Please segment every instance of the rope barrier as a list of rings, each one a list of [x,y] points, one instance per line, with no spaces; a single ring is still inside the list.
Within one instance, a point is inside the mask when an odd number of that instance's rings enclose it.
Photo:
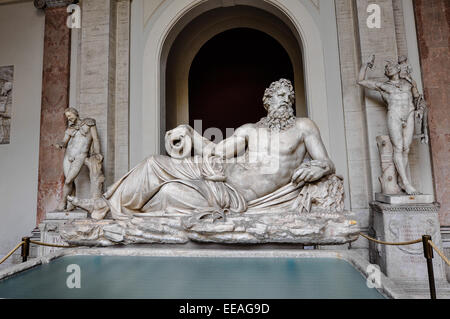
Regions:
[[[4,262],[16,251],[24,244],[24,241],[23,241],[20,243],[4,257],[0,260],[0,264],[2,264]]]
[[[30,243],[42,246],[50,247],[61,248],[72,248],[77,247],[79,246],[64,245],[60,245],[45,243],[40,242],[36,241],[30,240]]]
[[[359,234],[359,235],[369,240],[380,244],[387,245],[397,246],[410,245],[420,243],[422,242],[422,239],[412,240],[414,241],[402,242],[397,243],[391,242],[386,242],[374,239],[362,233]]]
[[[380,244],[387,245],[394,245],[398,246],[405,245],[410,245],[420,243],[422,242],[422,239],[413,240],[413,241],[395,243],[391,242],[386,242],[374,239],[362,233],[359,235],[369,240]],[[450,266],[450,262],[449,260],[444,254],[436,245],[435,243],[430,240],[428,242],[437,253],[444,261],[446,264]]]
[[[432,246],[432,247],[439,255],[444,261],[449,267],[450,265],[450,263],[448,259],[443,253],[442,251],[438,249],[438,248],[435,244],[435,243],[430,240],[430,241],[427,242]]]
[[[75,246],[67,245],[68,246],[52,244],[39,242],[37,241],[29,240],[28,237],[27,238],[29,242],[30,243],[42,246],[60,248],[72,248],[77,247],[79,246]],[[27,243],[24,241],[22,241],[12,250],[4,257],[0,260],[0,264],[4,263],[11,255],[21,247],[25,245]],[[28,257],[28,252],[26,255],[27,256],[21,256],[26,258],[25,259]]]

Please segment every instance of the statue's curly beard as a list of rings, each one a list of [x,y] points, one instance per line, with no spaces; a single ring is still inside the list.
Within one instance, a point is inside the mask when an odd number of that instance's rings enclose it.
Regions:
[[[289,105],[285,105],[275,108],[269,108],[267,117],[261,119],[261,120],[258,124],[262,125],[271,129],[275,131],[280,131],[287,130],[295,124],[296,117],[295,117],[293,108]]]

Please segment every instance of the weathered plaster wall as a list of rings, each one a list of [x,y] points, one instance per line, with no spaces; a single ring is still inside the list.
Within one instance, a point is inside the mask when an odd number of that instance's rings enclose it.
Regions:
[[[437,201],[441,203],[440,220],[442,226],[450,226],[450,162],[449,158],[450,152],[450,40],[450,0],[414,0],[414,5],[422,69],[425,95],[429,108],[429,120],[434,179]]]
[[[11,132],[11,145],[0,145],[0,256],[3,256],[19,242],[22,236],[28,235],[35,226],[36,220],[37,187],[38,181],[39,133],[40,122],[44,33],[44,14],[35,9],[31,2],[17,4],[5,5],[0,6],[0,38],[3,42],[0,46],[0,65],[14,65],[14,78],[13,101]]]
[[[65,27],[68,14],[65,7],[45,8],[44,52],[42,86],[41,121],[39,155],[39,170],[37,212],[37,224],[44,220],[47,213],[56,209],[61,198],[64,181],[64,175],[62,171],[64,152],[53,146],[63,140],[66,127],[66,120],[64,114],[65,109],[69,106],[70,66],[70,29]]]

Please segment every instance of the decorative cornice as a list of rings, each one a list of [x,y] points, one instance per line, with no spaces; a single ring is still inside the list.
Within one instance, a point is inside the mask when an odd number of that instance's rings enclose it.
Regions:
[[[51,8],[62,7],[67,6],[71,4],[77,3],[80,1],[78,0],[34,0],[34,6],[39,9]]]
[[[438,213],[440,208],[439,203],[427,204],[419,204],[397,205],[393,205],[377,202],[371,202],[370,207],[375,211],[379,213],[400,212],[405,212]]]

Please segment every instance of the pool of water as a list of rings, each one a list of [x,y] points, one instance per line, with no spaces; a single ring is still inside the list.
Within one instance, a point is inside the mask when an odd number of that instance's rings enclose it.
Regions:
[[[366,285],[366,279],[346,261],[332,258],[229,258],[153,257],[131,256],[127,257],[109,256],[68,256],[57,259],[0,281],[0,298],[49,298],[53,299],[76,298],[84,298],[183,299],[291,299],[315,298],[380,299],[384,297],[375,289],[369,289]],[[79,265],[81,288],[67,288],[67,278],[74,273],[67,272],[68,265]]]

